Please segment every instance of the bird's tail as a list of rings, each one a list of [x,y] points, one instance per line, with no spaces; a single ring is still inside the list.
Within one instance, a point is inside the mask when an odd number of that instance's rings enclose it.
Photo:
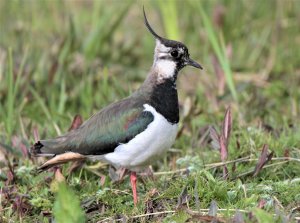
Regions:
[[[67,147],[66,142],[66,138],[65,136],[61,136],[53,139],[42,140],[38,141],[31,147],[30,152],[33,156],[53,156],[64,153],[70,149],[68,148]]]
[[[45,146],[39,141],[37,142],[31,147],[30,151],[31,155],[36,156],[53,156],[56,154],[48,154],[44,153],[42,149]]]
[[[77,161],[86,159],[86,157],[85,156],[75,152],[69,152],[72,150],[67,145],[65,136],[61,136],[54,139],[42,140],[41,140],[37,142],[31,147],[30,152],[33,156],[41,157],[44,156],[53,157],[42,165],[38,168],[38,172],[41,172],[55,166],[72,161]]]

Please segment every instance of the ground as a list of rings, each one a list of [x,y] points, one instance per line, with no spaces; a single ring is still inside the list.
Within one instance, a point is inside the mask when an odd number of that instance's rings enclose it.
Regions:
[[[54,219],[58,222],[105,222],[118,221],[141,222],[209,222],[214,219],[218,222],[292,222],[300,219],[300,67],[300,30],[299,1],[155,1],[151,2],[119,1],[29,1],[0,1],[0,10],[0,198],[1,222],[50,222]],[[28,151],[36,139],[51,138],[69,130],[74,116],[78,114],[85,120],[103,107],[130,94],[141,84],[152,64],[154,45],[153,38],[144,26],[142,12],[143,4],[153,29],[162,36],[184,42],[189,49],[191,57],[205,67],[203,71],[186,67],[178,78],[178,85],[180,105],[180,130],[175,144],[162,159],[153,163],[153,177],[141,176],[138,180],[139,204],[134,208],[128,175],[121,181],[117,181],[116,173],[105,164],[89,161],[82,163],[76,169],[72,163],[38,174],[36,168],[47,159],[31,157]]]

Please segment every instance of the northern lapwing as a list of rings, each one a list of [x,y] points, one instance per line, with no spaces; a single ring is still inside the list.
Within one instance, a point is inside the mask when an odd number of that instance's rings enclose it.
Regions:
[[[188,48],[181,42],[166,39],[156,34],[149,24],[144,9],[143,11],[145,24],[151,34],[155,37],[156,43],[154,54],[154,61],[146,79],[139,89],[135,91],[132,95],[117,102],[111,104],[104,108],[84,122],[80,127],[54,139],[41,140],[35,143],[31,149],[31,153],[36,156],[49,156],[53,158],[40,167],[39,170],[44,170],[52,166],[74,160],[89,158],[100,160],[108,163],[118,168],[122,167],[131,171],[130,178],[134,200],[134,204],[138,202],[136,188],[136,171],[148,165],[162,155],[165,151],[171,147],[175,140],[178,127],[179,115],[178,98],[176,84],[178,73],[181,69],[188,65],[201,69],[201,65],[191,59],[189,56]]]

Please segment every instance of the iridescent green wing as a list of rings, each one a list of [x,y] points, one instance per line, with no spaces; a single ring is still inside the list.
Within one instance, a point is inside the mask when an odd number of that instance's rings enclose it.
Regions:
[[[42,140],[41,143],[45,146],[41,149],[43,153],[58,154],[70,151],[86,155],[99,155],[113,152],[116,147],[120,144],[126,143],[140,133],[145,130],[150,123],[155,119],[151,112],[145,111],[142,103],[136,100],[124,99],[105,108],[90,118],[77,129],[70,132],[65,135],[52,140]]]

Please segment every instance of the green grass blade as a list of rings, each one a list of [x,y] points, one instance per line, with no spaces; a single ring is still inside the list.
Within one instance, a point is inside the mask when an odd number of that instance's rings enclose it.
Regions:
[[[230,63],[227,56],[226,55],[226,48],[223,36],[221,33],[220,38],[220,42],[223,58],[221,64],[225,74],[225,78],[228,86],[234,99],[237,101],[238,100],[236,91],[235,86],[233,79],[233,74],[230,65]]]
[[[63,78],[61,82],[60,91],[59,103],[58,107],[58,111],[61,115],[64,112],[66,100],[67,100],[66,88],[65,79]]]
[[[9,56],[8,63],[7,79],[6,81],[8,89],[8,92],[6,104],[6,108],[7,116],[6,114],[5,124],[7,132],[9,139],[12,134],[14,122],[13,117],[14,119],[14,114],[13,116],[14,110],[14,102],[15,98],[14,97],[13,74],[13,67],[12,50],[10,47],[8,51]]]
[[[177,6],[177,2],[172,0],[168,0],[166,1],[159,1],[157,2],[161,13],[162,15],[163,22],[166,33],[166,37],[171,39],[178,40],[180,39],[178,21]]]
[[[218,59],[225,74],[226,82],[231,93],[231,94],[235,101],[238,101],[237,93],[235,88],[232,71],[231,70],[229,61],[226,55],[225,49],[225,45],[221,34],[221,39],[220,37],[218,41],[217,35],[213,28],[213,26],[202,6],[203,5],[199,2],[198,1],[197,7],[203,21],[204,26],[210,43]]]
[[[112,37],[115,31],[121,23],[126,15],[133,1],[131,0],[126,2],[124,6],[116,8],[108,8],[105,10],[101,10],[102,12],[100,14],[94,11],[93,20],[92,22],[94,25],[91,32],[86,36],[88,37],[84,40],[83,49],[84,53],[89,59],[93,59],[97,54],[105,55],[105,51],[102,46],[109,41],[113,39]],[[113,14],[115,16],[110,16]]]
[[[53,120],[52,119],[52,118],[51,114],[44,101],[40,96],[36,90],[34,88],[30,87],[29,89],[32,94],[37,101],[40,106],[40,107],[46,116],[49,121]]]
[[[25,48],[25,52],[21,62],[20,68],[19,68],[16,79],[14,89],[14,98],[16,98],[18,92],[21,79],[21,76],[23,72],[25,63],[27,58],[28,52],[28,48]]]

